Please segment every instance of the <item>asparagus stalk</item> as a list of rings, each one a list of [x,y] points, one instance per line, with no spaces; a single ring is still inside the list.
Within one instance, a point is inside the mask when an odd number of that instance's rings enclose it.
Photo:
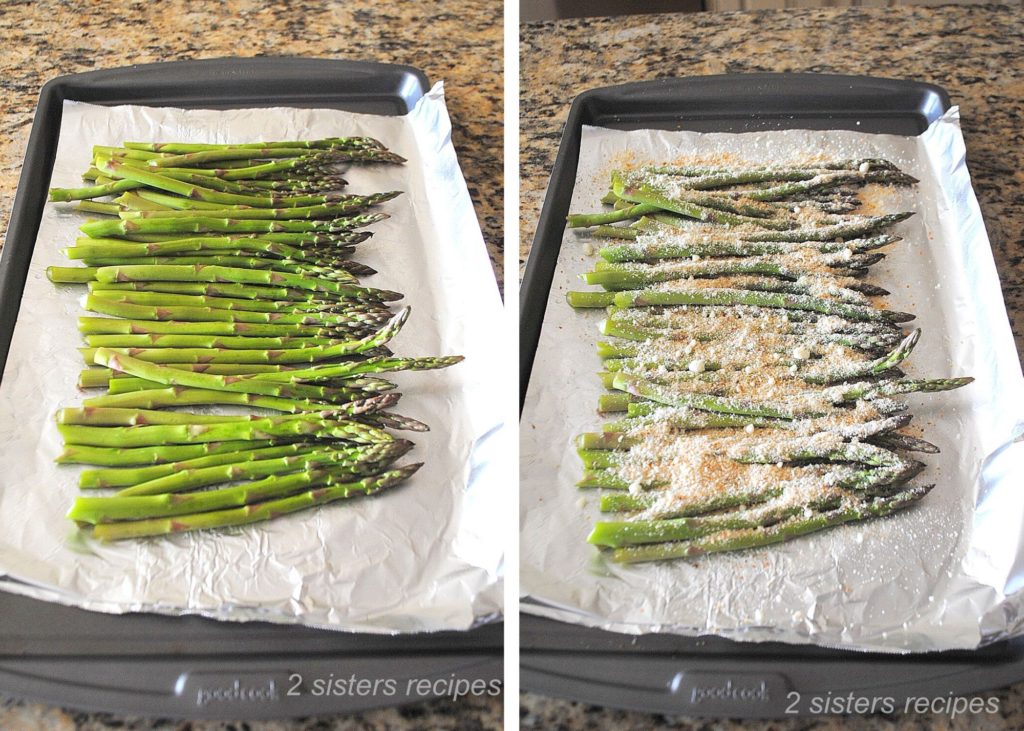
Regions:
[[[318,263],[307,261],[250,256],[226,256],[210,252],[206,252],[191,256],[155,256],[128,258],[116,257],[93,257],[80,260],[88,267],[112,267],[125,265],[142,266],[197,266],[206,267],[215,266],[239,269],[266,270],[272,273],[283,273],[319,279],[332,280],[342,284],[356,284],[355,277],[342,266],[342,260],[325,260]]]
[[[163,266],[127,265],[121,266],[100,267],[95,272],[95,280],[102,282],[151,281],[218,282],[282,286],[313,291],[324,291],[341,296],[392,301],[402,298],[400,293],[346,285],[326,280],[286,273],[267,271],[255,271],[228,267],[195,265],[191,266]]]
[[[689,218],[728,226],[748,224],[765,228],[782,230],[795,227],[790,221],[778,218],[769,218],[776,213],[776,209],[751,202],[738,206],[725,197],[688,190],[670,190],[663,186],[631,176],[623,175],[617,171],[612,174],[612,190],[619,199],[636,204],[644,204]]]
[[[311,420],[281,417],[254,420],[243,423],[179,424],[121,427],[101,427],[60,424],[58,430],[67,444],[103,447],[136,447],[246,440],[253,441],[280,438],[307,439],[311,437],[366,444],[393,441],[387,432],[356,421],[327,419]]]
[[[95,356],[95,363],[144,379],[168,385],[222,391],[230,391],[288,398],[303,392],[295,385],[295,381],[310,380],[308,376],[328,378],[346,377],[391,369],[411,369],[427,367],[444,367],[462,359],[430,359],[426,362],[409,359],[372,359],[359,363],[346,363],[314,369],[295,370],[291,372],[252,374],[260,378],[241,376],[228,376],[174,369],[152,363],[105,348],[99,348]],[[383,329],[369,339],[359,342],[365,345],[384,342],[397,332],[404,320],[400,313],[392,326]],[[285,376],[282,383],[264,379]]]
[[[258,196],[224,192],[178,179],[169,175],[131,164],[127,161],[111,158],[107,158],[97,162],[98,169],[114,178],[131,180],[149,187],[175,194],[191,199],[226,205],[243,205],[264,208],[272,208],[280,206],[293,207],[319,205],[330,202],[330,198],[323,196]],[[226,171],[224,175],[218,176],[230,179],[238,179],[246,176],[243,171],[252,173],[255,167],[262,172],[268,172],[275,169],[293,169],[302,165],[297,160],[284,163],[271,163],[267,165]]]
[[[211,218],[259,220],[289,220],[333,218],[339,218],[392,199],[401,194],[398,190],[361,197],[353,196],[337,202],[308,206],[295,206],[280,208],[250,208],[241,206],[220,208],[202,209],[202,216]],[[182,209],[171,211],[121,211],[117,214],[122,220],[135,221],[150,219],[191,218],[196,216],[196,209]]]
[[[225,144],[203,143],[178,143],[124,142],[124,148],[133,150],[175,154],[180,154],[210,150],[235,149],[258,149],[281,148],[312,149],[351,148],[386,149],[382,143],[371,137],[336,137],[317,140],[300,140]]]
[[[330,147],[311,156],[302,148],[232,148],[214,149],[156,158],[147,161],[151,167],[171,167],[183,165],[188,166],[215,162],[219,164],[226,160],[251,160],[273,158],[297,158],[301,161],[309,160],[333,163],[346,162],[376,162],[397,164],[404,162],[404,158],[383,149]]]
[[[91,292],[93,299],[103,299],[118,303],[175,307],[180,306],[256,312],[278,312],[296,314],[322,312],[332,314],[343,314],[349,312],[349,308],[344,302],[328,301],[307,301],[303,302],[289,301],[284,302],[241,298],[214,297],[203,295],[187,295],[153,292],[114,291],[101,289]],[[380,322],[387,321],[383,317]]]
[[[910,487],[894,495],[870,499],[806,517],[800,516],[788,519],[769,527],[724,532],[693,540],[619,548],[612,551],[612,560],[619,563],[631,563],[679,558],[691,558],[716,552],[741,550],[772,545],[825,529],[856,521],[888,515],[908,507],[922,498],[932,489],[933,485]]]
[[[138,348],[144,351],[157,348],[243,350],[270,349],[289,349],[341,344],[346,340],[328,339],[320,337],[271,337],[194,335],[158,334],[132,334],[130,335],[90,335],[85,338],[87,345],[91,348],[106,347],[116,349],[131,349]]]
[[[304,220],[266,220],[225,217],[220,218],[201,216],[185,218],[166,217],[135,220],[104,220],[87,223],[79,228],[82,232],[93,238],[125,236],[131,234],[156,234],[235,233],[323,233],[346,232],[387,219],[387,214],[375,213],[328,219]]]
[[[627,262],[698,257],[734,257],[779,255],[802,249],[810,249],[824,254],[841,252],[845,249],[855,252],[869,251],[896,243],[902,239],[895,236],[884,234],[878,236],[842,241],[764,242],[748,241],[741,239],[703,239],[665,243],[659,241],[630,244],[619,244],[602,247],[598,253],[606,261],[618,263]]]
[[[110,447],[67,444],[54,461],[61,464],[86,464],[106,466],[151,465],[169,463],[211,455],[272,446],[279,440],[273,439],[261,440],[231,440],[224,442],[208,442],[185,445],[152,445],[138,448]]]
[[[295,383],[307,381],[320,381],[338,378],[349,378],[370,373],[381,373],[408,370],[430,370],[446,368],[462,361],[463,356],[444,356],[440,357],[410,358],[374,357],[363,361],[333,364],[325,364],[303,369],[295,369],[273,373],[260,374],[260,380],[271,383]]]
[[[119,491],[115,499],[105,498],[86,498],[88,504],[98,505],[102,500],[104,505],[131,503],[119,499],[124,497],[166,495],[223,483],[322,468],[346,476],[372,474],[409,451],[413,443],[403,440],[389,443],[336,448],[322,446],[308,452],[278,457],[191,468],[131,486]],[[105,517],[112,519],[127,519],[152,516],[127,511],[120,514],[111,513],[109,508],[104,508]],[[199,512],[201,503],[190,500],[172,501],[179,506],[191,504],[195,509],[181,509],[182,513]]]
[[[85,348],[82,353],[88,363],[107,364],[99,360],[98,350],[134,356],[136,360],[157,363],[224,363],[287,364],[308,363],[368,352],[378,349],[396,335],[408,317],[409,309],[405,308],[395,315],[386,325],[376,332],[355,340],[329,341],[325,344],[321,344],[277,350],[259,349],[232,349],[224,347],[198,348],[155,347],[149,348]]]
[[[57,412],[56,419],[59,424],[75,424],[101,426],[115,426],[234,423],[263,419],[259,415],[209,414],[157,410],[133,407],[87,405],[83,407],[66,407]],[[267,408],[291,414],[296,418],[311,420],[356,416],[384,409],[397,402],[399,394],[387,393],[339,403],[319,403],[293,399],[279,399],[253,396],[249,401],[255,406],[257,401],[262,402]],[[183,397],[181,405],[190,405],[189,400],[201,403],[217,403],[221,401],[244,403],[245,399],[217,398],[206,397],[189,394]]]
[[[308,508],[359,495],[369,495],[400,484],[421,467],[423,463],[416,463],[382,473],[376,476],[307,491],[293,496],[266,500],[231,509],[219,510],[171,518],[119,522],[97,525],[93,530],[93,536],[101,540],[109,541],[148,536],[164,535],[195,530],[219,528],[250,524]]]
[[[202,504],[195,504],[195,511],[184,507],[186,500],[172,499],[185,490],[247,479],[294,477],[301,475],[317,474],[329,468],[350,477],[354,474],[350,464],[335,465],[330,450],[323,449],[279,458],[194,469],[160,478],[119,491],[116,496],[104,497],[86,496],[77,498],[67,516],[79,523],[95,523],[153,517],[176,514],[175,509],[182,513],[201,512]]]
[[[232,335],[254,337],[337,337],[339,333],[354,329],[378,327],[386,321],[373,318],[362,319],[350,316],[351,322],[325,325],[267,324],[227,321],[199,321],[191,322],[155,320],[157,321],[90,317],[79,317],[79,331],[85,335]]]
[[[130,321],[144,320],[151,321],[172,321],[190,323],[209,323],[213,322],[250,325],[308,326],[313,330],[345,328],[351,326],[380,327],[382,310],[371,311],[346,309],[340,312],[329,311],[299,312],[262,312],[246,310],[231,310],[213,307],[171,306],[154,306],[120,303],[104,297],[89,295],[84,300],[84,308],[89,311],[121,318]],[[252,334],[256,330],[246,330]],[[292,334],[299,332],[293,329]]]
[[[292,386],[292,398],[287,400],[303,402],[319,402],[322,409],[329,409],[331,405],[346,404],[352,401],[368,398],[374,394],[387,392],[396,388],[396,384],[382,379],[355,378],[337,382],[345,385],[338,387],[331,385],[317,386],[298,384]],[[120,396],[144,391],[163,390],[166,385],[135,377],[126,377],[122,374],[109,380],[107,384],[107,394],[111,396]],[[237,364],[220,364],[222,368],[233,369]],[[177,367],[181,364],[162,364],[171,367]],[[202,372],[212,372],[208,369]]]
[[[632,545],[691,540],[727,531],[760,529],[799,515],[804,511],[804,506],[787,506],[783,507],[768,507],[757,510],[740,511],[719,516],[679,518],[666,520],[606,521],[597,522],[587,541],[597,546],[616,548]]]
[[[273,301],[340,303],[350,304],[352,301],[329,294],[285,287],[224,283],[186,282],[148,282],[144,281],[107,283],[93,280],[88,282],[89,292],[110,291],[158,292],[173,294]]]
[[[825,416],[828,411],[813,403],[808,403],[797,394],[794,399],[774,402],[716,396],[707,394],[682,392],[639,377],[620,373],[614,376],[614,388],[633,395],[670,406],[681,407],[758,417],[783,419],[810,418]],[[933,392],[957,389],[973,382],[973,377],[946,379],[895,379],[869,383],[843,384],[823,389],[820,393],[819,403],[839,404],[860,400],[872,400],[876,398],[918,392]],[[627,408],[624,402],[621,411]]]
[[[672,502],[671,508],[660,511],[657,520],[668,520],[694,517],[743,507],[760,505],[780,497],[784,491],[782,487],[771,486],[720,494],[713,497],[686,500],[678,499]],[[650,510],[656,505],[657,493],[652,491],[636,494],[623,492],[602,494],[600,501],[600,512],[630,512]]]
[[[315,443],[297,442],[277,446],[263,447],[211,454],[182,460],[177,462],[168,462],[146,466],[86,469],[79,473],[79,487],[83,489],[99,489],[119,487],[128,487],[178,473],[186,470],[227,464],[244,463],[250,461],[309,453],[319,448]]]
[[[187,388],[160,388],[119,394],[109,394],[86,399],[82,405],[87,408],[117,408],[147,410],[177,406],[200,405],[245,405],[290,413],[319,412],[334,408],[354,414],[365,412],[367,406],[373,406],[374,410],[382,410],[392,407],[399,401],[400,393],[385,393],[375,397],[353,401],[334,407],[328,406],[323,403],[306,399],[284,399],[254,394]]]
[[[779,243],[834,242],[863,238],[875,234],[883,229],[896,224],[912,216],[912,211],[878,216],[850,216],[839,222],[811,227],[765,231],[738,229],[727,232],[733,237],[745,242],[764,243],[768,242]],[[642,232],[651,230],[666,233],[685,234],[684,230],[680,228],[680,219],[672,220],[669,216],[661,215],[656,219],[641,218],[633,227],[599,226],[593,230],[594,235],[609,238],[636,239]]]
[[[319,257],[310,254],[303,247],[256,238],[246,239],[232,239],[224,237],[193,237],[161,242],[138,243],[117,239],[91,238],[78,238],[76,247],[68,247],[62,251],[69,259],[85,259],[107,257],[129,258],[178,255],[183,253],[212,252],[228,255],[243,256],[252,251],[295,260],[318,261]]]
[[[693,278],[709,278],[742,275],[758,275],[797,279],[818,274],[819,266],[814,262],[799,261],[794,262],[774,257],[748,257],[682,262],[669,265],[617,264],[608,264],[584,275],[585,283],[618,290],[636,289],[663,282]],[[821,262],[826,265],[839,267],[867,265],[867,260],[844,259],[839,255],[826,255]]]
[[[343,247],[354,246],[372,237],[372,233],[367,231],[347,231],[343,232],[267,232],[229,233],[218,235],[185,236],[190,239],[219,239],[224,238],[238,241],[257,238],[269,242],[282,243],[298,247]],[[171,242],[183,239],[181,234],[173,233],[128,234],[120,237],[94,240],[128,243],[150,243]]]
[[[51,282],[56,283],[86,283],[95,279],[96,268],[92,267],[56,267],[52,266],[46,268],[46,273]]]
[[[856,320],[895,322],[904,322],[914,318],[909,314],[827,300],[810,296],[723,289],[690,289],[626,291],[616,293],[613,301],[618,308],[675,305],[733,305],[738,304],[762,307],[801,310],[839,316]]]

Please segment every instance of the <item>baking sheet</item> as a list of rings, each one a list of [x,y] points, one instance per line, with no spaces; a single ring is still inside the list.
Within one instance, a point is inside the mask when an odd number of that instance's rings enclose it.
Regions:
[[[595,408],[602,387],[595,373],[602,368],[594,348],[603,311],[573,311],[565,302],[565,291],[586,288],[579,278],[594,262],[593,239],[567,229],[554,275],[521,422],[521,590],[523,611],[566,621],[625,633],[713,634],[744,641],[782,641],[870,651],[905,652],[975,647],[1022,632],[1021,595],[1024,561],[1024,497],[1019,476],[1024,468],[1024,420],[1024,384],[980,210],[971,187],[957,108],[952,108],[917,138],[838,131],[789,130],[736,134],[584,127],[571,211],[599,210],[611,169],[627,163],[688,162],[725,155],[729,161],[777,164],[814,154],[829,158],[885,157],[922,181],[914,190],[884,192],[875,188],[873,199],[886,210],[914,210],[917,214],[893,230],[904,238],[872,272],[870,280],[893,291],[886,303],[891,309],[914,312],[925,334],[905,369],[912,376],[973,375],[976,383],[955,392],[908,397],[915,422],[943,453],[925,456],[929,467],[915,481],[938,485],[917,507],[890,518],[846,526],[767,549],[711,556],[697,560],[621,566],[608,563],[585,539],[598,515],[598,492],[573,488],[582,470],[571,440],[603,423]]]
[[[464,354],[467,360],[448,370],[394,375],[404,396],[396,411],[430,423],[431,433],[411,435],[417,446],[404,460],[427,464],[403,486],[370,499],[353,500],[243,529],[106,545],[84,538],[64,516],[76,495],[79,467],[54,465],[62,443],[53,421],[55,410],[81,402],[75,379],[82,368],[76,324],[83,287],[51,284],[43,273],[48,265],[69,265],[59,250],[72,244],[85,217],[64,204],[46,205],[0,392],[0,589],[103,612],[149,611],[170,614],[199,614],[223,620],[260,620],[362,632],[391,633],[465,629],[500,617],[502,602],[502,547],[497,540],[511,438],[492,396],[509,353],[493,323],[501,318],[501,303],[473,208],[452,146],[442,84],[438,84],[403,118],[321,109],[265,108],[222,111],[65,103],[51,185],[74,187],[89,164],[91,144],[119,145],[126,140],[230,142],[369,134],[409,160],[404,166],[351,167],[345,174],[351,192],[401,190],[405,193],[381,208],[392,217],[371,227],[374,237],[360,246],[356,258],[380,270],[368,284],[404,292],[413,317],[391,345],[397,354]]]

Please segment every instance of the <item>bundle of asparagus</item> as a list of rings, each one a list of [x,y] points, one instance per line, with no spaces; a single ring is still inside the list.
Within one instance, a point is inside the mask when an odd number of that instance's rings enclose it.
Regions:
[[[599,502],[602,512],[622,514],[618,520],[599,521],[588,539],[620,562],[656,561],[769,545],[849,522],[890,514],[921,500],[933,485],[907,485],[925,466],[909,452],[937,453],[937,447],[904,431],[911,419],[898,395],[949,390],[971,383],[971,378],[913,379],[898,370],[918,342],[922,331],[901,329],[914,315],[886,310],[878,301],[889,292],[863,279],[870,267],[886,255],[878,250],[901,240],[884,230],[912,214],[856,215],[863,185],[909,186],[918,182],[886,160],[862,159],[789,166],[738,168],[664,166],[615,171],[604,202],[611,211],[569,215],[568,224],[612,241],[599,249],[600,260],[584,280],[605,290],[568,292],[569,304],[577,308],[607,307],[597,351],[604,363],[600,412],[623,414],[599,431],[578,436],[578,452],[586,469],[579,487],[608,489]]]
[[[107,390],[55,415],[66,446],[56,461],[96,466],[80,473],[83,490],[119,488],[115,495],[79,497],[68,515],[104,541],[248,524],[338,500],[376,493],[405,481],[421,464],[394,465],[414,444],[394,436],[390,430],[425,431],[426,424],[390,411],[401,396],[382,373],[446,368],[462,357],[395,357],[386,346],[409,318],[409,307],[393,312],[389,304],[402,298],[400,293],[368,287],[359,282],[376,271],[350,258],[371,233],[359,229],[388,217],[371,209],[399,195],[397,191],[361,195],[344,193],[338,164],[400,164],[405,161],[369,137],[231,145],[127,142],[122,148],[95,146],[85,188],[50,190],[52,201],[78,201],[77,210],[108,216],[82,225],[85,236],[63,252],[86,266],[48,268],[51,282],[87,284],[84,309],[100,315],[78,318],[84,340],[81,388]],[[180,408],[210,405],[243,406],[257,411],[212,415]]]

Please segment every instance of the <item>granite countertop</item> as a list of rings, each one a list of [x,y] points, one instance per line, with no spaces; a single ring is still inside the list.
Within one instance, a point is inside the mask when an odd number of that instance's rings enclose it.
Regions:
[[[432,83],[444,80],[448,108],[453,124],[453,140],[477,213],[498,282],[502,282],[503,99],[502,52],[502,4],[496,0],[434,0],[428,14],[414,4],[358,1],[343,3],[315,0],[281,3],[268,0],[239,0],[206,4],[175,0],[161,2],[157,14],[147,3],[116,0],[105,2],[43,0],[36,2],[4,2],[0,8],[0,33],[4,53],[0,55],[0,231],[6,229],[40,87],[49,79],[61,75],[134,64],[232,56],[301,56],[410,64],[424,71]]]
[[[968,6],[829,9],[633,16],[538,23],[521,26],[521,205],[520,258],[526,261],[564,122],[574,95],[589,88],[660,77],[752,72],[809,72],[859,74],[928,81],[945,87],[961,109],[968,163],[987,227],[1019,353],[1024,352],[1024,139],[1024,7],[1017,2],[1011,6]],[[621,712],[524,693],[522,700],[522,728],[592,729],[711,728],[700,720]],[[856,728],[1024,728],[1024,683],[999,691],[1000,713],[994,716],[922,717],[877,716],[859,720]],[[713,728],[787,729],[840,727],[840,721],[797,720],[766,723],[714,723]]]
[[[476,208],[499,285],[502,277],[502,5],[494,0],[436,0],[426,14],[415,4],[358,1],[345,3],[310,0],[282,3],[265,0],[230,0],[222,4],[168,0],[156,6],[144,2],[35,0],[31,2],[4,2],[0,8],[0,33],[4,52],[0,56],[0,230],[6,230],[40,87],[54,76],[139,63],[231,56],[290,55],[400,63],[420,67],[432,81],[445,80],[447,105],[453,124],[453,141]],[[501,698],[481,698],[455,704],[439,701],[345,717],[320,717],[297,722],[233,724],[130,719],[102,714],[88,714],[0,698],[0,728],[11,731],[46,729],[163,729],[280,731],[295,729],[500,729],[502,711]]]
[[[1024,161],[1024,6],[1019,2],[1011,6],[967,6],[828,9],[628,16],[525,24],[521,26],[520,199],[520,263],[527,259],[564,123],[574,97],[585,89],[661,77],[756,72],[807,72],[852,74],[920,80],[942,85],[961,108],[969,167],[989,234],[1019,352],[1024,352]]]

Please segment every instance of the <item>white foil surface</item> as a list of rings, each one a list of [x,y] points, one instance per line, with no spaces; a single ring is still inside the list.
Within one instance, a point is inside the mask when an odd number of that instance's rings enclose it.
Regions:
[[[63,204],[46,204],[0,394],[0,589],[103,612],[149,611],[175,615],[198,614],[224,620],[259,620],[361,632],[392,633],[465,629],[500,617],[502,601],[501,495],[508,490],[510,437],[495,399],[502,362],[512,358],[494,324],[501,321],[501,304],[476,217],[452,146],[442,84],[438,84],[404,117],[386,117],[322,109],[266,108],[222,111],[65,103],[52,186],[81,186],[81,174],[89,165],[91,144],[118,145],[129,139],[220,143],[369,134],[409,160],[404,166],[351,167],[345,174],[351,192],[402,190],[404,194],[380,207],[392,217],[371,227],[373,239],[360,245],[356,257],[381,272],[365,281],[373,286],[401,291],[414,312],[391,348],[403,355],[463,354],[467,360],[448,370],[394,374],[404,396],[395,411],[430,423],[432,432],[410,434],[417,446],[401,462],[422,461],[426,464],[409,482],[372,498],[345,501],[241,529],[105,544],[84,537],[64,515],[76,496],[79,467],[53,464],[62,442],[52,419],[57,408],[78,405],[84,396],[75,385],[83,364],[76,322],[84,287],[49,283],[44,268],[68,263],[59,250],[72,244],[86,216]]]
[[[572,440],[577,433],[596,430],[603,420],[595,411],[601,388],[595,344],[603,311],[574,311],[565,303],[566,290],[588,288],[577,278],[594,264],[593,240],[568,229],[564,235],[521,422],[521,585],[524,611],[570,622],[626,633],[714,634],[745,641],[784,641],[871,651],[912,652],[974,647],[1021,633],[1024,578],[1024,442],[1024,385],[987,236],[967,170],[958,110],[954,107],[917,138],[839,131],[792,130],[737,134],[584,128],[571,211],[597,211],[612,169],[626,163],[662,162],[725,155],[733,162],[782,163],[812,154],[833,158],[884,157],[922,181],[906,191],[873,190],[872,199],[884,211],[913,210],[918,214],[894,229],[904,237],[870,273],[870,281],[890,289],[889,308],[915,313],[924,336],[905,368],[914,377],[975,376],[973,385],[951,392],[908,397],[916,424],[943,453],[922,456],[929,466],[914,482],[938,485],[920,504],[889,518],[845,526],[769,548],[683,561],[621,566],[605,561],[585,539],[599,514],[597,492],[574,488],[582,470]]]

